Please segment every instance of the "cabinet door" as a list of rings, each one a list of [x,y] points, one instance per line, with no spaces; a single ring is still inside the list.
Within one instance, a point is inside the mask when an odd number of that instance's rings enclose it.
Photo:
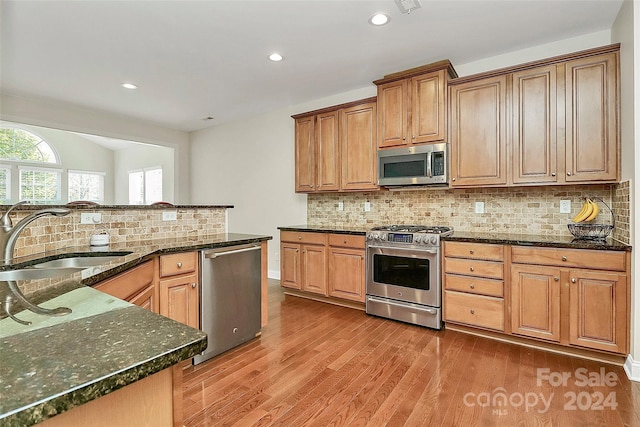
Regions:
[[[317,168],[316,191],[322,191],[339,190],[340,186],[339,126],[339,116],[338,111],[335,111],[317,115],[316,124],[317,163],[316,168]]]
[[[341,148],[342,168],[341,189],[346,190],[378,190],[377,182],[376,149],[375,143],[376,125],[376,103],[367,103],[342,110],[341,137]]]
[[[629,316],[627,310],[627,276],[619,274],[581,270],[572,270],[570,274],[570,320],[569,343],[575,345],[626,354],[628,350],[628,333]]]
[[[570,61],[565,65],[566,121],[566,181],[571,182],[598,181],[614,181],[618,180],[619,149],[618,118],[618,53],[611,53]]]
[[[558,181],[557,170],[557,79],[556,66],[552,65],[514,73],[512,77],[512,114],[513,118],[511,138],[513,149],[513,183],[517,184],[526,183],[546,183]]]
[[[335,297],[361,302],[365,302],[365,254],[364,250],[341,248],[337,248],[331,247],[329,254],[329,295]]]
[[[417,77],[411,78],[411,109],[409,113],[409,121],[411,124],[411,144],[440,141],[446,141],[446,70],[441,71]]]
[[[315,190],[315,178],[316,174],[315,155],[315,116],[309,116],[296,119],[295,122],[295,192],[310,192]]]
[[[407,119],[407,79],[379,85],[377,89],[377,106],[378,104],[377,133],[378,147],[383,148],[401,146],[409,143],[406,139]]]
[[[300,252],[301,248],[299,244],[281,243],[281,286],[297,289],[301,289],[301,284],[300,275],[301,271],[300,260],[301,254]]]
[[[159,311],[159,304],[157,292],[158,292],[157,287],[153,285],[151,285],[135,296],[128,301],[133,304],[137,305],[150,311],[158,313]]]
[[[560,269],[548,267],[512,265],[511,284],[511,318],[512,332],[516,334],[560,342]]]
[[[507,138],[506,113],[506,76],[499,76],[451,86],[450,100],[451,104],[451,181],[452,187],[495,185],[505,185],[507,181],[506,142]]]
[[[198,294],[199,294],[197,274],[190,274],[167,279],[160,280],[160,314],[182,323],[186,324],[195,328],[199,328],[199,319]]]
[[[302,257],[301,261],[302,271],[302,290],[317,293],[327,296],[326,275],[326,253],[325,246],[313,245],[302,245]]]

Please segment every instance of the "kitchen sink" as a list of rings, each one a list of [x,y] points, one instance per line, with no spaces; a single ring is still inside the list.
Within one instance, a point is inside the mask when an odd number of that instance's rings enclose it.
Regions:
[[[116,255],[100,256],[77,256],[52,260],[43,262],[30,266],[30,268],[38,269],[61,268],[66,268],[83,269],[98,266],[117,259],[130,253],[131,252]]]
[[[33,280],[39,279],[52,278],[74,273],[84,268],[77,267],[63,267],[59,268],[29,268],[14,270],[0,271],[0,281],[10,281]]]

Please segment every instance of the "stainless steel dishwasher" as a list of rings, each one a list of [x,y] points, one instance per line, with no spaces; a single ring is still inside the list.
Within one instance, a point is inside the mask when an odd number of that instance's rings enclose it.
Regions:
[[[229,247],[201,251],[201,278],[200,313],[201,329],[208,335],[208,346],[202,354],[194,357],[194,364],[198,364],[249,340],[254,338],[261,329],[261,245],[240,245]]]

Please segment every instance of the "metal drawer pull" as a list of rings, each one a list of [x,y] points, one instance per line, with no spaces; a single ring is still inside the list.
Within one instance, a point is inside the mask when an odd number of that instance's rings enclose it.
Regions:
[[[474,254],[474,250],[472,249],[468,252],[470,252],[470,254]]]
[[[197,284],[196,283],[192,283],[192,288],[196,288]]]
[[[566,256],[562,256],[562,261],[567,261],[567,257]]]
[[[475,285],[474,284],[470,284],[470,288],[473,289],[475,288]]]
[[[475,314],[475,310],[473,309],[471,309],[470,312],[471,314]]]
[[[178,268],[181,268],[183,264],[181,263],[183,262],[178,262],[177,265]]]
[[[251,247],[242,249],[225,251],[219,252],[215,252],[213,251],[205,253],[205,258],[209,259],[213,259],[222,256],[234,254],[244,252],[252,251],[256,250],[260,250],[262,248],[259,246],[253,246],[255,247]],[[295,252],[298,252],[297,248]]]
[[[572,283],[576,283],[577,282],[576,278],[572,278],[571,281]]]
[[[474,267],[470,267],[470,271],[473,272],[474,271]]]
[[[396,303],[392,301],[386,300],[377,299],[377,298],[369,296],[368,300],[372,302],[386,304],[392,306],[403,308],[408,308],[413,309],[418,311],[422,311],[426,312],[430,314],[437,314],[437,310],[432,308],[420,307],[416,307],[403,304]]]
[[[302,240],[302,237],[300,236],[299,235],[298,240]]]
[[[555,276],[554,277],[554,281],[559,281],[559,277]]]

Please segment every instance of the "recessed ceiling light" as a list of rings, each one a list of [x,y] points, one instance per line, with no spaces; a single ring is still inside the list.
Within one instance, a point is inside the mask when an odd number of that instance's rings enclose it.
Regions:
[[[127,89],[136,89],[138,88],[137,85],[130,83],[122,83],[121,86]]]
[[[383,13],[376,13],[369,19],[369,23],[376,26],[381,26],[387,24],[390,20],[390,18],[387,14]]]
[[[269,59],[274,62],[278,62],[283,60],[283,58],[280,54],[276,53],[271,53],[273,54],[269,55]]]

